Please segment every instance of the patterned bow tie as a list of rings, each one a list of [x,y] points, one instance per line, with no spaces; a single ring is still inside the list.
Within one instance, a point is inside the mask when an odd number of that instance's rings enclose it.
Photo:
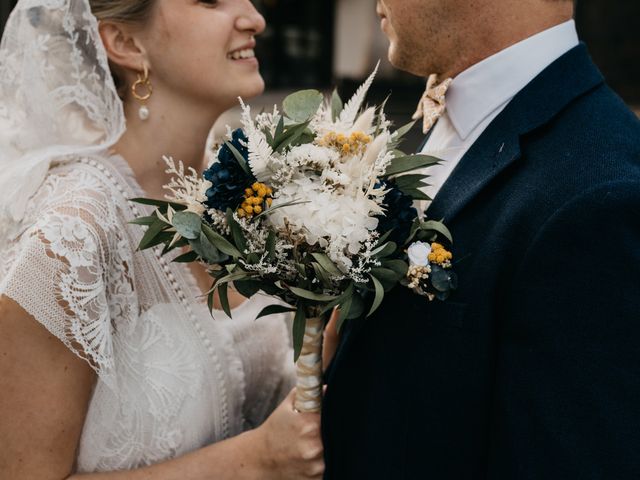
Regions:
[[[438,74],[431,74],[428,79],[426,88],[421,98],[416,111],[412,117],[415,121],[423,117],[423,133],[427,134],[435,124],[436,122],[444,112],[446,107],[445,100],[445,95],[452,81],[450,77],[437,85]]]

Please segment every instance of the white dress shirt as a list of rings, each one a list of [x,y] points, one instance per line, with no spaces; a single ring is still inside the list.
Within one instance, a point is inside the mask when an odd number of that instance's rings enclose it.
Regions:
[[[450,86],[446,96],[446,111],[433,128],[431,136],[421,152],[442,159],[442,164],[427,168],[422,173],[430,175],[427,181],[430,185],[422,190],[433,199],[456,166],[464,155],[489,125],[516,95],[520,91],[548,66],[579,43],[574,20],[570,20],[526,39],[478,63],[456,76]],[[429,206],[430,202],[422,202],[420,207],[423,211]]]

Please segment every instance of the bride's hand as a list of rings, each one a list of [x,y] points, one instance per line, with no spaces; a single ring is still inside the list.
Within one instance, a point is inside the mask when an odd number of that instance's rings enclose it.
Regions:
[[[306,413],[299,413],[294,410],[295,389],[293,390],[276,410],[271,415],[255,432],[261,440],[259,444],[262,448],[263,466],[266,472],[265,479],[284,480],[321,479],[324,471],[323,448],[321,437],[320,420],[320,414]]]

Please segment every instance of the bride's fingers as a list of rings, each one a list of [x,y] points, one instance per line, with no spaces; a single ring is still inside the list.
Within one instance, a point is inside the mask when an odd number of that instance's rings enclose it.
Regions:
[[[340,312],[338,308],[335,308],[327,325],[324,332],[323,357],[323,367],[326,371],[334,356],[339,343],[339,336],[337,330],[337,324]]]

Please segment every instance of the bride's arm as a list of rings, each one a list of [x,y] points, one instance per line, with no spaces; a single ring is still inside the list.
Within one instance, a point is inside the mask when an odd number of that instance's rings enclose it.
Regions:
[[[321,478],[323,468],[318,415],[293,413],[291,394],[261,427],[228,440],[217,443],[179,458],[137,470],[98,474],[72,475],[77,449],[96,376],[88,364],[73,353],[17,304],[6,297],[0,297],[0,440],[0,477],[15,480],[136,480],[140,479],[169,480],[192,480]]]

